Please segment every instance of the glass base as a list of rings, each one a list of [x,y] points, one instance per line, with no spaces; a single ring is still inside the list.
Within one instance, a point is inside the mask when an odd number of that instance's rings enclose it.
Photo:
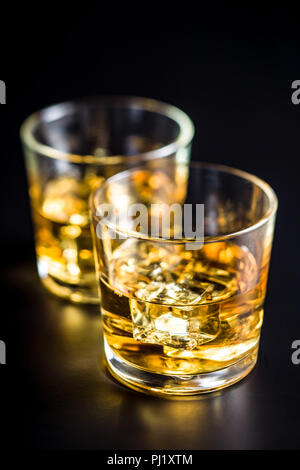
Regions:
[[[72,285],[63,283],[48,275],[47,277],[40,278],[45,287],[53,294],[61,298],[71,301],[75,303],[90,304],[99,304],[99,299],[98,292],[96,287],[82,286]]]
[[[106,340],[104,338],[104,344],[107,363],[110,373],[120,382],[133,389],[144,393],[157,395],[166,398],[174,396],[189,396],[212,392],[229,386],[239,381],[251,372],[257,361],[258,349],[258,345],[249,353],[237,362],[223,369],[211,372],[192,375],[163,375],[150,372],[137,368],[125,361],[111,349]]]

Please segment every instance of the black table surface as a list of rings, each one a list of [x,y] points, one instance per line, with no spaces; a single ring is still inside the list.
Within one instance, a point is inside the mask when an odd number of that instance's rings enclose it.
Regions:
[[[250,375],[239,383],[222,391],[187,400],[168,400],[141,394],[126,388],[115,381],[106,370],[104,361],[99,307],[80,306],[62,301],[49,294],[38,280],[33,257],[5,269],[1,276],[2,297],[6,318],[10,318],[10,333],[7,351],[7,370],[12,371],[11,392],[18,417],[18,433],[14,432],[14,439],[20,439],[20,445],[28,449],[238,449],[290,449],[299,448],[300,421],[299,366],[293,365],[291,343],[297,337],[298,311],[285,311],[267,301],[258,363]]]

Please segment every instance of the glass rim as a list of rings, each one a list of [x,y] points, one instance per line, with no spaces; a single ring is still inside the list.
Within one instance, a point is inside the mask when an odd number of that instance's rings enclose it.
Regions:
[[[218,242],[238,237],[253,231],[266,224],[276,213],[278,206],[278,199],[275,192],[269,184],[262,179],[248,172],[224,165],[215,163],[192,161],[188,163],[177,163],[180,165],[185,165],[191,168],[204,168],[216,170],[225,173],[237,176],[258,186],[264,193],[267,197],[269,202],[269,207],[265,214],[255,223],[240,230],[220,235],[212,236],[204,236],[201,241],[190,238],[171,239],[160,237],[153,237],[133,230],[123,229],[110,222],[106,221],[105,225],[118,233],[125,234],[130,238],[134,238],[144,240],[156,242],[176,244],[197,243],[203,244],[208,243]],[[146,166],[139,166],[117,173],[109,178],[97,189],[90,194],[89,199],[89,205],[92,217],[97,219],[101,223],[100,217],[95,214],[96,208],[94,204],[96,194],[102,193],[108,187],[111,182],[117,181],[136,171],[145,170]],[[160,168],[153,168],[154,171]]]
[[[20,134],[23,144],[31,150],[47,157],[76,163],[99,164],[117,164],[125,162],[131,163],[147,161],[173,155],[180,149],[185,147],[190,144],[194,136],[195,130],[193,122],[185,112],[175,106],[163,102],[155,99],[132,96],[118,95],[104,96],[91,96],[69,101],[62,102],[48,106],[29,115],[22,124],[20,130]],[[172,142],[157,149],[128,156],[124,155],[100,156],[74,154],[62,151],[41,143],[34,137],[33,132],[34,128],[43,118],[49,121],[57,119],[71,112],[80,104],[93,104],[117,106],[121,104],[136,109],[157,113],[168,117],[178,124],[179,128],[179,134]]]

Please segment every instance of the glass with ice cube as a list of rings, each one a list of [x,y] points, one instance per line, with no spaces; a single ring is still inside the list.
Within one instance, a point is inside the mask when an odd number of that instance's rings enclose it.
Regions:
[[[91,192],[100,186],[110,176],[148,161],[177,157],[189,159],[191,143],[194,133],[194,127],[189,117],[176,107],[154,100],[146,98],[116,96],[87,98],[50,106],[28,117],[21,127],[21,135],[24,149],[35,234],[38,273],[42,282],[53,294],[73,302],[99,304],[99,299],[96,278],[90,227],[88,199]]]
[[[178,159],[120,173],[109,179],[90,198],[96,259],[100,289],[106,360],[111,373],[120,381],[137,390],[162,395],[191,395],[223,388],[239,380],[249,373],[256,363],[263,315],[263,309],[277,203],[273,190],[259,178],[241,171],[222,166],[198,163],[186,164]],[[187,208],[197,204],[203,204],[202,238],[185,235]],[[168,219],[168,237],[163,230],[164,209],[175,205],[181,207],[181,220],[170,209]],[[159,223],[160,231],[153,234],[153,220]],[[198,221],[193,218],[188,223],[193,230]],[[126,213],[128,217],[112,217],[117,213]],[[99,210],[103,205],[116,210]],[[133,207],[140,207],[139,211],[129,210]],[[148,210],[142,214],[143,206]]]

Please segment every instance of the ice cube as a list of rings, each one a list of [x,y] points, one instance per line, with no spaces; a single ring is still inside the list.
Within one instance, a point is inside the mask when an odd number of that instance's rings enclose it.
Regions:
[[[171,310],[169,312],[160,316],[154,320],[154,326],[156,330],[167,333],[171,335],[186,335],[188,330],[188,323],[185,319],[173,316]]]
[[[218,334],[220,325],[219,320],[218,310],[215,306],[210,309],[207,305],[199,306],[192,306],[190,305],[178,307],[147,302],[130,299],[130,307],[133,326],[133,337],[138,341],[155,344],[169,346],[175,348],[191,350],[196,348],[202,344],[214,340]]]

